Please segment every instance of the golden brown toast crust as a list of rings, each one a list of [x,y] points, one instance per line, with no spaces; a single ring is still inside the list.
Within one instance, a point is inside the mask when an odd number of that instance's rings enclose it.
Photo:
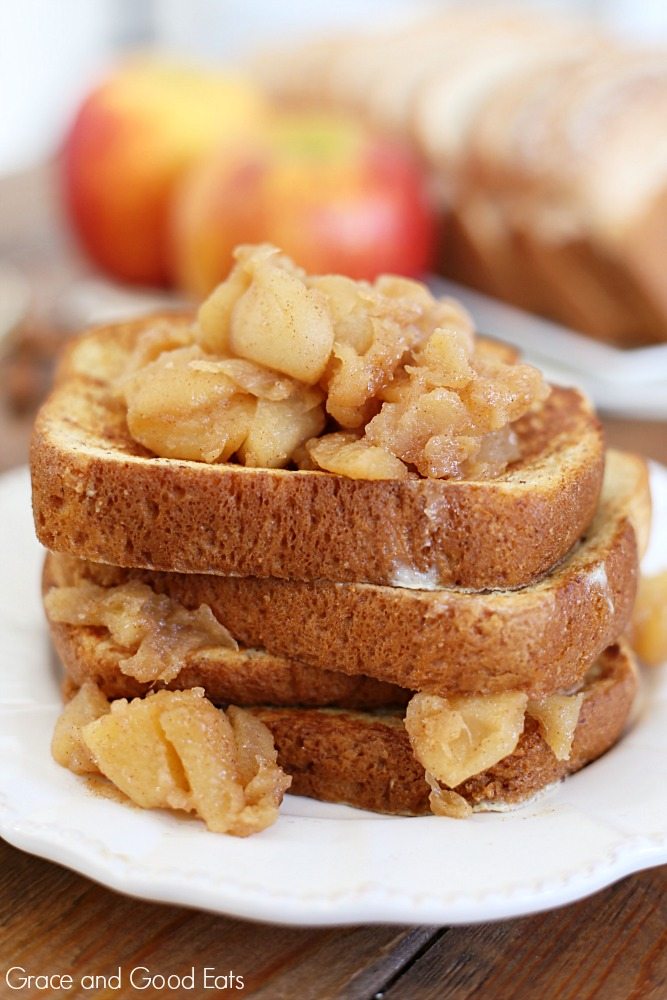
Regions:
[[[205,575],[166,574],[73,562],[71,572],[106,586],[136,577],[193,609],[204,602],[240,642],[322,669],[333,669],[353,676],[362,673],[405,688],[442,694],[491,692],[520,689],[536,696],[578,683],[595,657],[622,633],[630,617],[635,595],[638,563],[635,530],[644,535],[649,512],[646,463],[636,457],[610,451],[606,483],[598,513],[586,540],[540,582],[521,590],[474,593],[453,589],[429,591],[361,584],[287,581]]]
[[[128,436],[123,407],[110,388],[139,332],[156,319],[150,318],[95,330],[74,345],[63,363],[56,388],[37,417],[31,452],[34,515],[38,538],[48,548],[115,565],[176,571],[309,580],[318,578],[392,584],[405,573],[420,574],[438,584],[477,588],[521,586],[539,577],[567,552],[592,520],[598,498],[604,461],[601,429],[588,404],[576,390],[555,388],[541,412],[523,418],[516,426],[523,457],[498,478],[482,481],[407,480],[358,481],[322,472],[250,469],[232,464],[205,464],[152,457]]]
[[[425,780],[423,767],[415,760],[400,715],[350,714],[345,712],[267,707],[252,709],[272,731],[278,751],[278,763],[293,778],[290,792],[332,802],[337,802],[384,813],[421,815],[430,813],[428,798],[430,789]],[[487,770],[465,781],[455,790],[473,805],[492,807],[494,803],[518,803],[596,759],[617,741],[625,726],[637,689],[637,675],[632,656],[627,647],[614,645],[598,658],[599,676],[587,686],[569,760],[558,761],[540,735],[538,724],[529,715],[515,752]]]

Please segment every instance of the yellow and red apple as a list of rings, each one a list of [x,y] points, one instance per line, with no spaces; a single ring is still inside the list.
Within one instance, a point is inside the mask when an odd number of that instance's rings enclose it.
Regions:
[[[171,232],[172,276],[180,287],[198,296],[206,295],[229,272],[236,244],[268,241],[280,247],[311,273],[339,272],[355,278],[371,279],[384,272],[420,275],[432,262],[435,239],[434,218],[424,175],[412,153],[403,145],[368,131],[359,121],[328,114],[295,113],[277,116],[264,130],[243,142],[227,143],[213,156],[201,161],[184,178],[174,195]]]
[[[186,170],[214,148],[260,123],[265,112],[264,100],[248,81],[164,61],[142,59],[123,66],[92,92],[84,102],[66,138],[63,151],[64,192],[71,219],[87,251],[99,266],[118,278],[150,284],[162,284],[168,282],[167,220],[173,187]]]

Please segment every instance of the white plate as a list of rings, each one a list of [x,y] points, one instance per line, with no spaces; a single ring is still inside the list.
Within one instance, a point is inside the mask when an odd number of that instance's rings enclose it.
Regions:
[[[0,761],[0,833],[14,845],[65,865],[118,890],[148,899],[189,905],[229,915],[296,924],[380,922],[443,924],[483,921],[524,914],[570,902],[603,887],[626,874],[667,861],[667,678],[664,671],[653,672],[648,695],[630,733],[615,749],[532,804],[509,814],[478,814],[469,820],[386,817],[289,796],[274,827],[246,840],[210,834],[197,821],[156,812],[144,812],[94,795],[82,780],[57,766],[49,755],[50,734],[59,709],[59,675],[49,649],[39,601],[40,550],[32,535],[27,474],[23,469],[0,478]],[[667,469],[652,468],[656,515],[649,564],[651,571],[667,564]]]
[[[428,282],[434,293],[451,295],[463,303],[472,314],[477,330],[512,344],[521,349],[526,359],[537,364],[552,382],[579,386],[590,396],[597,408],[612,414],[655,420],[667,419],[667,343],[645,347],[622,349],[599,341],[536,315],[526,312],[449,280],[433,277]]]

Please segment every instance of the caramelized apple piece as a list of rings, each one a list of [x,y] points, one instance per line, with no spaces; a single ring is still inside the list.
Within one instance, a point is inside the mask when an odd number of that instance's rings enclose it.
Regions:
[[[142,332],[138,338],[129,360],[126,371],[130,374],[158,359],[163,353],[172,351],[180,348],[192,346],[192,337],[189,331],[166,320],[161,320]]]
[[[334,340],[333,324],[326,308],[326,298],[315,289],[309,289],[299,277],[273,264],[270,259],[255,267],[251,283],[233,308],[230,321],[229,346],[231,353],[284,373],[308,385],[313,385],[321,378],[331,354]]]
[[[465,798],[453,790],[441,787],[435,778],[427,770],[425,777],[431,789],[429,796],[429,803],[433,814],[450,818],[466,818],[472,814],[472,807]]]
[[[317,390],[304,390],[304,386],[296,380],[284,376],[280,376],[274,371],[244,359],[234,358],[218,358],[198,362],[192,366],[202,370],[221,373],[234,382],[239,390],[258,398],[273,401],[280,401],[291,398],[305,391],[316,393]],[[324,398],[318,394],[318,401]]]
[[[565,760],[569,759],[576,728],[584,695],[580,693],[573,695],[553,695],[537,700],[531,699],[528,703],[526,712],[537,720],[544,739],[558,760]]]
[[[632,643],[640,658],[649,666],[657,666],[667,661],[667,570],[654,576],[641,577],[632,621]]]
[[[416,758],[435,779],[450,788],[454,788],[473,775],[478,774],[513,752],[523,729],[527,696],[520,692],[507,692],[494,695],[478,696],[455,696],[447,699],[424,693],[415,694],[406,708],[405,725]]]
[[[378,480],[387,479],[407,479],[409,474],[407,466],[384,448],[371,445],[368,441],[359,438],[352,434],[334,433],[307,442],[306,449],[316,466],[326,471],[356,479]]]
[[[197,340],[204,349],[214,355],[225,355],[229,350],[230,329],[232,310],[249,286],[252,277],[242,268],[233,268],[227,279],[216,287],[200,306],[197,315]]]
[[[60,765],[78,774],[95,773],[98,769],[81,735],[82,728],[109,712],[110,706],[106,698],[94,683],[86,682],[66,705],[56,723],[51,745],[52,756]]]
[[[133,655],[118,658],[121,672],[142,682],[160,681],[167,683],[178,675],[191,651],[209,648],[239,648],[227,629],[216,619],[207,604],[191,611],[166,595],[156,593],[148,586],[137,581],[130,581],[117,586],[101,587],[84,580],[74,586],[51,588],[45,598],[45,606],[51,621],[74,625],[106,627],[114,644]]]
[[[373,338],[373,332],[368,307],[370,296],[370,284],[340,275],[323,275],[308,278],[308,286],[321,292],[325,297],[334,328],[335,343],[347,344],[358,354],[363,354],[370,348]]]
[[[270,468],[282,468],[287,465],[297,448],[310,438],[322,432],[325,422],[323,406],[319,402],[321,396],[315,389],[305,389],[303,395],[280,401],[258,400],[254,415],[243,444],[239,450],[239,460],[246,466]]]
[[[242,397],[235,382],[223,374],[202,368],[203,353],[197,346],[163,353],[158,359],[138,371],[125,382],[124,391],[127,407],[127,423],[132,437],[154,453],[163,457],[209,462],[228,458],[242,441],[244,429],[250,423],[255,401],[251,396]]]
[[[296,275],[303,273],[291,260],[270,244],[248,245],[237,246],[233,254],[235,264],[225,281],[218,285],[201,305],[198,311],[195,335],[198,342],[208,353],[224,356],[230,352],[230,332],[232,311],[240,298],[251,284],[255,269],[270,259],[274,265],[285,269]]]
[[[82,738],[99,770],[134,802],[145,808],[169,808],[194,812],[201,817],[211,831],[241,836],[262,830],[275,821],[283,795],[292,780],[279,769],[271,735],[262,722],[239,709],[230,709],[230,718],[205,699],[202,688],[186,691],[161,691],[144,699],[122,700],[113,703],[109,714],[83,727]]]

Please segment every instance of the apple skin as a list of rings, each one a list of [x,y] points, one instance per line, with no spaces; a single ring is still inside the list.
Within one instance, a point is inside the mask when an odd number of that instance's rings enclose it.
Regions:
[[[258,93],[247,81],[165,61],[139,58],[118,69],[85,99],[65,140],[61,156],[64,199],[72,225],[91,258],[109,274],[128,281],[158,285],[169,282],[167,243],[169,204],[175,183],[192,165],[224,141],[259,124],[265,113],[265,103]]]
[[[425,177],[415,157],[402,143],[369,132],[361,123],[329,114],[294,113],[278,117],[255,141],[225,147],[190,171],[174,195],[171,232],[172,274],[175,283],[193,296],[204,297],[226,276],[232,263],[232,251],[237,244],[269,241],[282,249],[310,273],[339,273],[370,280],[382,273],[421,275],[433,264],[436,239],[435,214],[429,200]]]

